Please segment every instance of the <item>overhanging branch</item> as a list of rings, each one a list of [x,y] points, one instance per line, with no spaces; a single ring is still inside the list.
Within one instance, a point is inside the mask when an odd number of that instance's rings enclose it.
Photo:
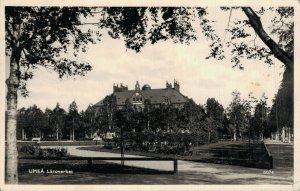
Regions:
[[[260,38],[269,48],[274,56],[282,62],[289,70],[293,71],[294,63],[293,56],[290,56],[289,54],[279,47],[279,46],[265,31],[262,24],[260,19],[256,13],[249,7],[242,7],[242,9],[248,18],[251,26],[252,26],[256,33]]]

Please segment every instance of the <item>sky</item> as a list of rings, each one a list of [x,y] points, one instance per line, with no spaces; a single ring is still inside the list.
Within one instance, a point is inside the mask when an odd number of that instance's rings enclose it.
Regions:
[[[27,83],[27,88],[30,92],[29,97],[24,98],[19,95],[18,108],[31,106],[35,104],[42,109],[48,108],[53,109],[59,101],[60,106],[67,110],[72,101],[76,101],[79,110],[85,110],[89,104],[95,104],[113,91],[113,84],[122,83],[130,89],[134,89],[135,81],[139,81],[140,85],[149,84],[153,89],[158,88],[165,88],[166,81],[173,83],[174,79],[180,83],[180,89],[181,93],[191,98],[198,104],[205,104],[207,99],[213,97],[226,108],[232,100],[231,93],[235,90],[241,92],[241,97],[246,99],[251,91],[256,98],[260,98],[264,92],[268,98],[268,105],[271,106],[272,101],[282,78],[283,67],[281,63],[275,59],[275,64],[270,66],[258,60],[242,60],[245,70],[240,70],[236,68],[232,68],[233,64],[230,61],[230,55],[228,54],[226,59],[219,61],[212,59],[204,59],[209,53],[209,43],[198,30],[198,40],[193,42],[189,45],[175,44],[170,41],[160,42],[154,45],[146,45],[139,53],[126,49],[125,44],[122,40],[114,40],[106,35],[103,36],[101,42],[95,45],[90,45],[87,52],[81,54],[76,58],[78,62],[83,61],[89,62],[93,66],[93,70],[83,77],[67,78],[59,79],[55,72],[48,71],[43,68],[37,69],[34,78]],[[223,13],[225,19],[218,24],[222,34],[225,34],[224,29],[228,21],[228,13]],[[233,13],[232,17],[239,17],[238,13]],[[6,60],[6,66],[8,66],[8,57]],[[217,14],[212,13],[212,17]],[[217,15],[221,18],[222,15]]]

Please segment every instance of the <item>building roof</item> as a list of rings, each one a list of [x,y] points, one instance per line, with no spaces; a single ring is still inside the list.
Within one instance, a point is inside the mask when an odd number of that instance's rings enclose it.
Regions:
[[[131,98],[136,92],[139,92],[144,99],[145,101],[146,99],[150,100],[151,104],[156,104],[165,103],[166,99],[172,103],[184,103],[186,102],[188,98],[180,93],[180,92],[174,89],[170,88],[165,88],[167,89],[157,89],[137,90],[130,90],[119,92],[115,92],[112,94],[116,97],[117,103],[117,105],[125,105],[126,100]],[[103,100],[102,100],[95,104],[95,106],[99,106],[103,105]]]

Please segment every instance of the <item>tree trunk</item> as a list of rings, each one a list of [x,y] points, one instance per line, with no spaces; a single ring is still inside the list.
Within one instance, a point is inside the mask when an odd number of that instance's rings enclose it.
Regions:
[[[58,128],[56,128],[56,132],[57,142],[59,139],[58,132]]]
[[[75,135],[74,131],[74,127],[73,125],[72,132],[72,139],[74,142],[74,133]]]
[[[22,140],[25,140],[25,137],[24,128],[22,128]]]
[[[285,138],[285,127],[282,128],[281,137],[281,141],[284,142]]]
[[[291,141],[291,137],[290,132],[291,134],[290,129],[290,127],[288,127],[288,143],[292,142]]]
[[[91,121],[90,125],[91,123],[91,134],[90,138],[94,137],[93,136],[93,120],[92,119],[94,118],[91,118],[90,123]]]
[[[18,184],[18,162],[17,141],[16,136],[17,114],[17,94],[20,81],[19,78],[19,65],[20,53],[16,50],[12,50],[10,61],[10,73],[9,77],[6,81],[7,87],[7,115],[6,144],[6,180],[8,184]]]
[[[236,137],[238,137],[236,135],[237,133],[235,128],[234,130],[234,141],[236,141]]]
[[[276,139],[278,142],[279,138],[279,132],[277,130],[275,136],[276,134]]]

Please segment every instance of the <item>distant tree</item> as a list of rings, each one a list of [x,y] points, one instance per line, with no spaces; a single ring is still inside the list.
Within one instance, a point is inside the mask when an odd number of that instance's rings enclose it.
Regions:
[[[93,134],[94,133],[96,129],[95,130],[96,126],[96,112],[92,105],[89,105],[86,110],[82,113],[82,121],[85,128],[86,134],[89,135],[90,138],[92,138]]]
[[[77,138],[82,139],[84,140],[87,136],[87,134],[89,131],[90,130],[88,124],[86,122],[85,117],[85,113],[83,109],[78,115],[79,115],[78,120],[78,126],[76,132],[76,134]]]
[[[21,132],[21,136],[20,136],[22,140],[26,140],[26,135],[29,128],[29,122],[28,117],[27,113],[28,114],[27,110],[23,107],[22,108],[18,110],[17,121],[17,130],[19,133],[20,134]]]
[[[183,134],[187,135],[187,139],[192,143],[196,145],[198,145],[203,142],[203,137],[206,136],[204,129],[205,129],[203,123],[205,119],[205,111],[203,107],[201,105],[197,105],[192,99],[190,99],[184,104],[183,109],[179,111],[179,116],[176,118],[181,122],[180,126],[182,130],[183,129],[185,133]],[[191,135],[188,135],[188,131],[189,133]]]
[[[143,111],[144,115],[144,119],[146,120],[146,126],[148,130],[150,129],[151,121],[153,121],[152,113],[154,109],[152,105],[150,100],[148,99],[147,98],[144,102],[145,107]]]
[[[112,95],[108,96],[106,96],[103,101],[103,103],[101,107],[99,107],[99,109],[96,114],[96,119],[98,123],[99,132],[106,135],[107,132],[113,131],[113,130],[115,127],[115,115],[117,108],[116,101],[116,97]]]
[[[43,130],[45,137],[48,137],[50,134],[51,138],[55,132],[52,126],[51,121],[52,112],[54,111],[50,110],[52,109],[46,108],[44,113],[46,120],[46,125],[44,130]]]
[[[222,105],[214,98],[208,98],[206,104],[206,110],[207,118],[211,118],[212,122],[213,130],[219,134],[222,132],[223,128],[224,113],[224,109]],[[217,136],[221,137],[219,135]]]
[[[47,119],[42,110],[35,105],[32,106],[25,110],[24,108],[20,110],[20,118],[18,118],[19,122],[18,123],[21,127],[26,135],[27,138],[38,137],[42,137],[42,134],[47,125]]]
[[[230,120],[228,118],[228,113],[227,115],[226,111],[225,109],[224,116],[223,125],[224,129],[223,127],[222,131],[221,135],[222,134],[221,138],[224,139],[229,139],[227,138],[231,137],[231,133],[230,130],[231,130],[229,126],[230,124]]]
[[[267,98],[265,95],[263,95],[255,107],[254,112],[252,123],[256,137],[263,138],[270,135],[267,128],[268,115]]]
[[[66,129],[69,130],[70,134],[70,140],[75,140],[75,130],[79,128],[80,118],[80,114],[79,116],[77,105],[75,101],[73,101],[69,106],[69,110],[67,115],[66,118]]]
[[[175,131],[178,126],[177,124],[178,108],[177,108],[173,105],[170,103],[165,103],[167,104],[163,104],[160,106],[162,110],[163,119],[162,123],[163,122],[162,130],[167,131]]]
[[[294,90],[293,77],[293,73],[290,71],[286,70],[283,74],[283,79],[279,88],[278,92],[274,98],[270,113],[269,123],[271,127],[271,130],[273,133],[280,134],[283,128],[286,128],[290,130],[290,134],[294,134]]]
[[[183,115],[182,116],[181,122],[182,120],[186,129],[191,129],[194,127],[195,123],[199,123],[204,116],[205,114],[204,109],[202,108],[198,105],[191,99],[189,99],[184,105],[181,111],[179,112]]]
[[[66,117],[66,113],[64,109],[60,108],[59,104],[58,102],[55,108],[54,108],[50,117],[50,123],[53,128],[53,131],[56,132],[56,138],[58,142],[61,139],[63,127],[65,126]]]
[[[244,99],[243,101],[240,97],[240,93],[236,91],[232,92],[233,99],[231,103],[229,105],[227,109],[228,117],[230,124],[229,122],[229,127],[232,133],[233,133],[233,138],[235,142],[237,138],[237,135],[242,136],[243,133],[247,132],[250,124],[249,121],[250,120],[249,115],[249,107],[247,107],[247,104]]]

